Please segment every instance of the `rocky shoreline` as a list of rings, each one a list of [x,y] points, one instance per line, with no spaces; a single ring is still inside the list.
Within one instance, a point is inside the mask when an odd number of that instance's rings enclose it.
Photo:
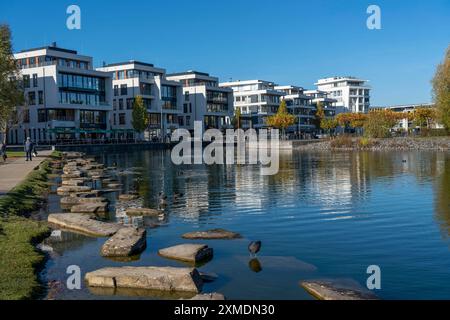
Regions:
[[[364,141],[366,143],[361,143],[361,138],[352,138],[340,145],[339,141],[334,140],[333,139],[302,145],[297,147],[296,150],[307,151],[392,151],[396,150],[401,151],[450,151],[450,137],[394,137],[396,138],[374,139],[368,139]]]

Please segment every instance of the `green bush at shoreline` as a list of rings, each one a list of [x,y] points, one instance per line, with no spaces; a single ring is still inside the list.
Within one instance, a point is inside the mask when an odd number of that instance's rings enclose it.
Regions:
[[[26,218],[30,213],[38,208],[43,203],[45,194],[48,189],[47,177],[50,171],[50,161],[47,160],[42,163],[38,169],[30,173],[25,180],[5,196],[0,198],[0,300],[20,300],[33,298],[39,291],[40,287],[36,273],[37,269],[42,265],[45,259],[44,255],[36,250],[34,244],[44,239],[49,234],[49,229],[46,222],[39,222]],[[51,156],[55,158],[60,155],[55,152]]]

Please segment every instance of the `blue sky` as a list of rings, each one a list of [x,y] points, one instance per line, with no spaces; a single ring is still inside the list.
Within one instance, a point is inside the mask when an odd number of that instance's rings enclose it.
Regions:
[[[316,0],[312,1],[292,0],[236,0],[218,1],[214,0],[168,1],[157,0],[123,1],[89,0],[57,1],[47,0],[33,1],[0,1],[0,23],[9,23],[13,32],[15,50],[41,46],[56,41],[59,46],[78,50],[80,53],[93,56],[96,65],[133,59],[151,63],[164,68],[170,73],[193,69],[219,76],[222,81],[252,79],[270,80],[280,84],[293,84],[312,89],[317,78],[338,75],[353,75],[370,80],[373,88],[372,105],[383,105],[425,102],[431,101],[431,79],[437,64],[442,60],[445,50],[450,43],[450,0],[407,1],[401,0]],[[73,3],[79,5],[82,12],[82,29],[69,31],[66,27],[66,8]],[[382,12],[382,30],[368,30],[366,9],[371,4],[380,5]]]

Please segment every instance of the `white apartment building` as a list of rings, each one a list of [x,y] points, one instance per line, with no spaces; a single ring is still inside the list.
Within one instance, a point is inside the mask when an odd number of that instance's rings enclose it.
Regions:
[[[319,79],[316,85],[318,90],[327,92],[328,97],[336,100],[335,105],[337,113],[345,112],[364,113],[368,113],[370,106],[370,87],[366,85],[367,80],[359,79],[355,77],[333,77],[329,78]]]
[[[112,110],[111,74],[93,70],[91,57],[80,55],[76,51],[59,48],[55,43],[51,46],[26,50],[13,54],[20,68],[24,83],[26,105],[17,107],[19,122],[9,130],[8,139],[8,144],[22,144],[27,137],[38,143],[42,143],[65,140],[90,139],[100,139],[107,138],[110,133],[109,115]]]
[[[230,88],[223,88],[219,87],[219,78],[210,76],[209,74],[195,71],[187,71],[187,72],[168,74],[167,79],[180,82],[183,86],[184,95],[183,114],[179,118],[180,125],[190,130],[194,130],[194,121],[201,121],[203,125],[203,131],[211,128],[220,129],[225,129],[230,127],[231,119],[234,113],[233,100],[233,90]]]
[[[249,80],[245,81],[237,81],[220,83],[219,86],[225,88],[230,88],[233,90],[234,100],[234,109],[240,108],[242,116],[241,123],[241,128],[245,129],[252,128],[258,129],[266,127],[266,120],[268,116],[274,115],[277,111],[280,104],[281,98],[285,93],[281,91],[275,90],[275,84],[271,82],[259,80]]]
[[[155,67],[153,64],[145,63],[137,61],[124,62],[105,65],[97,70],[110,73],[112,74],[113,101],[112,128],[114,138],[121,139],[132,139],[137,138],[137,134],[133,128],[132,123],[132,112],[134,100],[137,96],[141,96],[148,111],[149,117],[149,126],[147,131],[143,134],[147,139],[155,137],[162,137],[164,138],[174,130],[180,127],[179,122],[179,117],[183,110],[183,89],[181,83],[167,79],[165,69]]]
[[[316,108],[312,103],[312,98],[304,93],[304,89],[297,86],[288,85],[286,86],[275,86],[274,89],[284,93],[283,100],[286,101],[286,105],[289,113],[294,114],[297,118],[297,124],[291,127],[286,131],[290,132],[309,133],[314,131],[316,127],[314,121],[315,120]]]

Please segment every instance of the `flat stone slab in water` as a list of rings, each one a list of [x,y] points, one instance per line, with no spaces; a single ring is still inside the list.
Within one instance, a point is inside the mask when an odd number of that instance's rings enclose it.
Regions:
[[[80,204],[93,203],[107,203],[108,201],[106,198],[102,197],[62,197],[60,201],[61,205],[66,206],[72,206]]]
[[[131,194],[122,194],[120,195],[119,196],[119,200],[124,201],[130,201],[135,200],[139,198],[139,195]]]
[[[198,272],[195,268],[154,267],[119,267],[117,268],[105,268],[92,272],[86,274],[85,279],[88,286],[93,287],[120,288],[129,288],[155,290],[177,292],[175,291],[200,293],[203,283]]]
[[[203,239],[207,240],[220,239],[236,239],[241,238],[241,235],[237,233],[222,229],[213,229],[213,230],[190,232],[183,235],[182,237],[186,239]]]
[[[105,257],[124,257],[136,255],[140,253],[145,249],[146,245],[146,233],[145,229],[139,229],[131,227],[123,227],[119,231],[106,241],[101,250],[101,255]]]
[[[225,296],[223,294],[219,293],[206,293],[202,294],[199,294],[188,300],[207,300],[214,301],[225,300]]]
[[[50,214],[48,217],[48,222],[56,225],[63,228],[79,232],[93,236],[100,237],[106,237],[111,236],[117,232],[121,227],[119,224],[109,223],[96,220],[89,218],[88,216],[71,213],[65,214]]]
[[[157,217],[163,214],[164,214],[164,212],[160,210],[145,208],[127,208],[126,210],[126,214],[129,216],[152,216]]]
[[[183,244],[175,246],[159,250],[158,254],[166,258],[178,260],[188,262],[195,263],[212,258],[213,254],[213,249],[208,247],[207,245],[201,244]]]
[[[87,186],[62,186],[57,189],[57,194],[59,195],[66,196],[72,194],[70,193],[89,192],[93,189]]]
[[[346,288],[328,281],[304,281],[299,284],[310,294],[317,299],[322,300],[377,300],[377,297],[373,294],[353,289]]]
[[[73,213],[92,214],[103,213],[107,213],[108,203],[104,202],[99,202],[97,203],[84,203],[72,206],[71,211]]]

